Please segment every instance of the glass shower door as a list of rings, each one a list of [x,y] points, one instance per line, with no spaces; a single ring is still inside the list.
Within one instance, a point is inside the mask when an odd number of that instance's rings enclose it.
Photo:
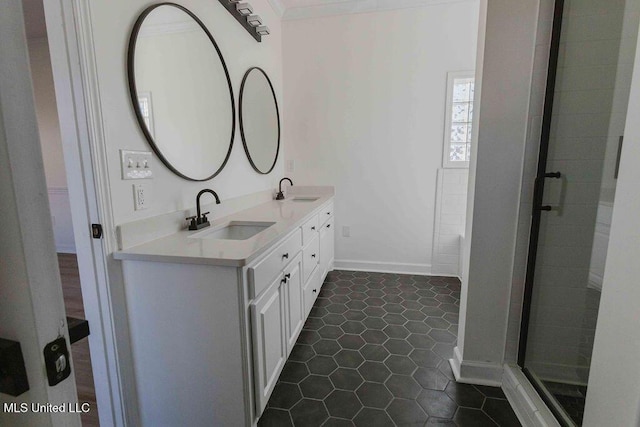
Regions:
[[[540,153],[534,200],[524,310],[518,363],[564,425],[581,425],[600,298],[608,240],[608,231],[614,201],[619,150],[622,143],[638,28],[639,0],[598,1],[594,0],[557,0],[554,23]]]

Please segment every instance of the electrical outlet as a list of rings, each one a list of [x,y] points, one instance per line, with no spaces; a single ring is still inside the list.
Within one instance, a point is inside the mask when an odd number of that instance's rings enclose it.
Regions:
[[[151,160],[152,158],[152,153],[144,151],[120,150],[121,158],[121,164],[122,180],[142,179],[148,179],[153,178],[153,173]]]
[[[149,207],[150,200],[149,187],[145,184],[134,184],[133,186],[134,206],[135,210],[143,210]]]
[[[342,229],[342,236],[345,237],[350,237],[350,226],[343,226]]]

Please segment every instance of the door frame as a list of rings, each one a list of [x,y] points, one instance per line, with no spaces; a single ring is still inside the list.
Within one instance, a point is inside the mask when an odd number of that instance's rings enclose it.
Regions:
[[[123,358],[119,357],[118,346],[129,333],[119,325],[117,335],[114,312],[114,290],[110,278],[118,278],[119,266],[110,255],[117,247],[109,182],[99,90],[93,41],[90,2],[82,0],[48,0],[43,2],[44,6],[65,165],[85,315],[91,327],[89,342],[96,397],[101,425],[122,426],[133,424],[135,403],[134,396],[124,395],[124,389],[131,389],[123,372]],[[91,235],[91,224],[102,224],[103,239],[94,239]]]

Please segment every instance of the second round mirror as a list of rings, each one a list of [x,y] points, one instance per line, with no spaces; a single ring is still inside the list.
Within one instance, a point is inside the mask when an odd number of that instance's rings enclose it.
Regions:
[[[275,92],[268,76],[261,68],[253,67],[247,71],[243,79],[240,94],[240,127],[244,148],[250,163],[255,170],[262,174],[267,174],[272,171],[276,163],[279,151],[280,137],[279,111]]]

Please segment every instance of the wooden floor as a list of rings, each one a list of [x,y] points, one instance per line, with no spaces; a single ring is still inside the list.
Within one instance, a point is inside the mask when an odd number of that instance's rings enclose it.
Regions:
[[[91,408],[90,412],[81,416],[83,426],[88,427],[99,426],[97,407],[92,371],[88,338],[85,338],[73,344],[71,349],[78,393],[79,403],[89,402]],[[66,312],[66,316],[85,319],[77,261],[75,254],[58,254],[58,258],[62,284]]]

